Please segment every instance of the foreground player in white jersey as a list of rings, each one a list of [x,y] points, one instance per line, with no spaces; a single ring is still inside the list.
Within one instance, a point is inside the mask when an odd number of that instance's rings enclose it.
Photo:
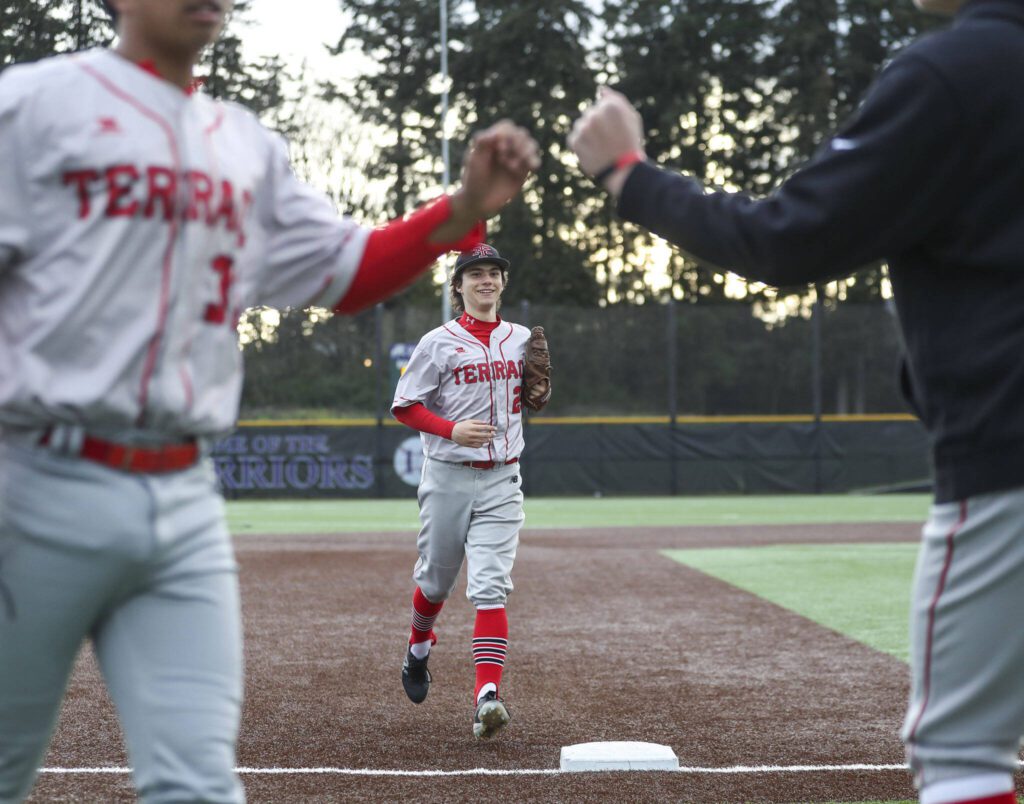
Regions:
[[[418,496],[422,526],[418,539],[419,558],[415,566],[412,629],[402,671],[403,686],[410,700],[420,704],[429,692],[430,676],[427,666],[431,646],[437,642],[432,628],[458,577],[464,560],[468,563],[467,596],[477,609],[472,649],[476,670],[473,731],[475,738],[493,738],[510,720],[508,709],[498,694],[509,641],[505,602],[513,587],[510,577],[524,516],[519,459],[524,445],[522,421],[522,379],[524,355],[531,330],[501,320],[498,314],[501,296],[507,282],[509,262],[486,243],[460,254],[451,281],[452,308],[462,316],[426,334],[418,343],[397,386],[392,412],[399,421],[421,431],[425,460]]]
[[[536,161],[536,146],[526,133],[505,122],[486,130],[469,148],[459,191],[373,232],[337,215],[329,201],[294,178],[282,142],[241,108],[191,92],[193,63],[221,28],[231,0],[111,0],[119,32],[119,47],[7,69],[0,78],[0,742],[0,802],[21,801],[29,791],[52,730],[70,671],[83,639],[91,636],[103,674],[119,712],[140,797],[146,802],[241,802],[245,797],[234,771],[242,687],[242,659],[236,567],[206,447],[234,425],[242,383],[235,322],[245,307],[318,305],[349,313],[376,302],[411,281],[442,252],[480,242],[482,223],[516,194]]]

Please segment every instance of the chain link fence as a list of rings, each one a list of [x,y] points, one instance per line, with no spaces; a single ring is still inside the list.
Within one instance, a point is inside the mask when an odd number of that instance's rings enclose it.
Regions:
[[[890,304],[839,304],[834,310],[817,305],[812,318],[793,317],[771,327],[755,317],[747,305],[621,305],[595,309],[523,304],[503,309],[503,318],[529,326],[543,324],[548,334],[554,367],[555,395],[545,417],[653,416],[688,417],[907,413],[897,387],[901,346]],[[320,317],[314,322],[306,311],[293,311],[281,317],[280,324],[244,346],[247,376],[242,405],[242,419],[317,417],[386,417],[402,360],[423,334],[441,323],[438,309],[381,306],[357,316]]]

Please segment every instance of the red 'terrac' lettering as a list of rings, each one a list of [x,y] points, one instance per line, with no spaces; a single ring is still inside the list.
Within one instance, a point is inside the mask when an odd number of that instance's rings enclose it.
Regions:
[[[86,170],[68,171],[62,177],[64,186],[75,185],[77,192],[79,203],[79,210],[78,217],[81,219],[87,218],[91,210],[88,184],[93,181],[99,179],[99,174],[96,170]]]

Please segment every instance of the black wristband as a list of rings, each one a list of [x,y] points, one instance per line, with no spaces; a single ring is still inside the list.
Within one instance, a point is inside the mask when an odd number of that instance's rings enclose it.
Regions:
[[[599,171],[593,176],[593,182],[599,186],[603,184],[604,180],[614,173],[617,168],[617,162],[613,162],[613,163]]]

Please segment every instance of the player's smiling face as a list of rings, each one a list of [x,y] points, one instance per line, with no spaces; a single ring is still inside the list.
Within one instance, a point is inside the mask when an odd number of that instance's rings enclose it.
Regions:
[[[494,263],[479,263],[465,269],[462,274],[460,287],[465,311],[472,316],[486,320],[492,314],[496,312],[504,286],[502,269]]]
[[[123,37],[139,38],[165,52],[190,53],[198,54],[202,49],[216,40],[233,5],[233,0],[115,0],[114,4],[120,14],[119,29]]]

